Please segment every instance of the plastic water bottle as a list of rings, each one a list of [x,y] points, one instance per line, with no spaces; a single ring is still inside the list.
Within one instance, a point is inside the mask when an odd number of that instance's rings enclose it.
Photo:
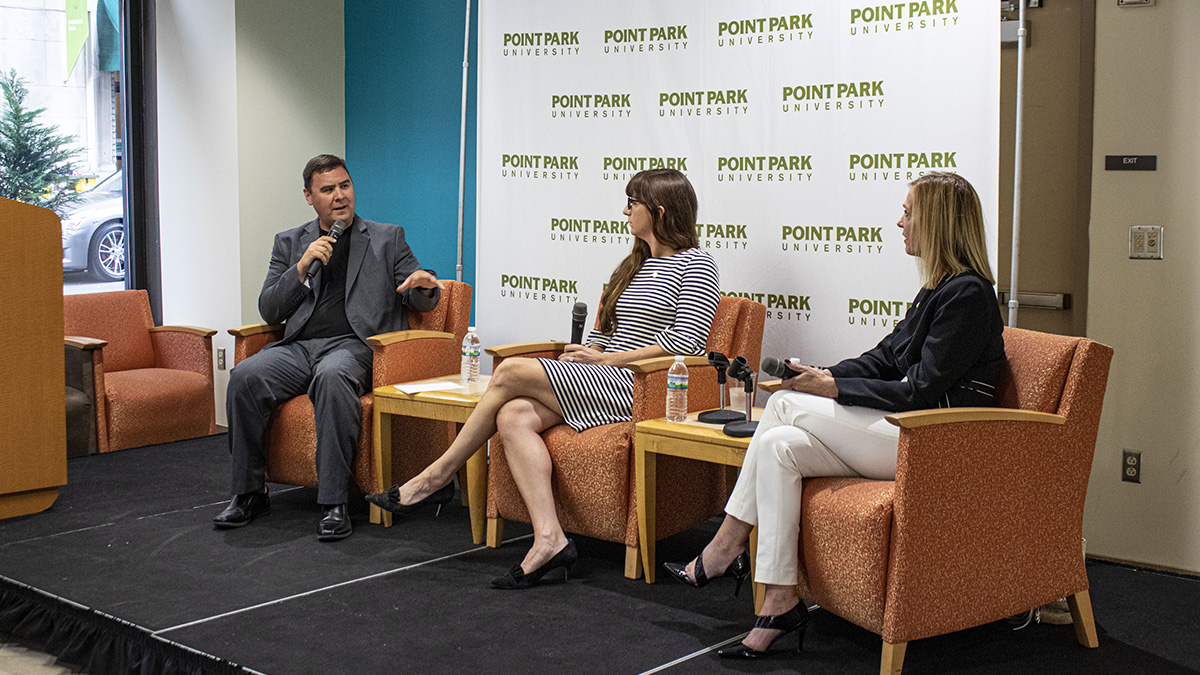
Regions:
[[[470,327],[462,342],[461,353],[462,357],[460,375],[462,384],[474,383],[479,381],[480,359],[482,349],[480,339],[476,333],[476,327]]]
[[[676,355],[674,361],[669,370],[667,378],[666,410],[667,420],[674,422],[680,422],[685,421],[688,411],[687,397],[688,381],[688,371],[682,355]]]

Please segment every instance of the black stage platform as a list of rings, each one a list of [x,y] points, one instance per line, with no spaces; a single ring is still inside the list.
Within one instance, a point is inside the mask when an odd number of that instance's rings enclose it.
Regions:
[[[752,622],[751,593],[735,599],[728,579],[698,591],[665,579],[654,585],[623,579],[623,546],[577,538],[581,556],[570,581],[515,593],[490,589],[487,581],[522,560],[529,527],[510,522],[509,543],[497,551],[471,545],[467,511],[456,501],[440,514],[398,519],[391,529],[369,524],[364,501],[353,504],[355,534],[342,542],[318,543],[315,490],[273,486],[273,513],[240,530],[216,531],[209,522],[226,501],[228,459],[224,435],[73,460],[59,502],[46,513],[0,522],[0,632],[32,640],[90,673],[477,673],[703,673],[734,672],[877,673],[881,639],[826,612],[815,611],[803,654],[784,653],[760,663],[720,662],[710,649],[744,633]],[[1071,626],[1036,625],[1016,632],[1004,621],[909,645],[904,673],[1153,673],[1168,675],[1200,672],[1200,580],[1092,562],[1088,565],[1101,646],[1096,651],[1078,647]],[[659,543],[660,560],[683,560],[695,554],[714,531],[711,524]]]

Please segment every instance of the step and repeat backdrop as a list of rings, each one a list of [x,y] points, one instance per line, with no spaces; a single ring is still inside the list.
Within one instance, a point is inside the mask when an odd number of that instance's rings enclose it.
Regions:
[[[623,211],[627,180],[640,169],[676,168],[687,174],[699,198],[698,238],[719,264],[722,294],[750,297],[768,307],[763,353],[825,366],[873,347],[901,319],[920,284],[915,260],[905,255],[898,221],[909,181],[929,171],[951,170],[967,177],[981,194],[994,270],[998,182],[999,26],[994,3],[945,0],[883,4],[863,0],[753,1],[678,0],[532,1],[480,0],[476,320],[486,345],[569,337],[571,307],[579,300],[588,303],[590,327],[603,285],[633,243]]]

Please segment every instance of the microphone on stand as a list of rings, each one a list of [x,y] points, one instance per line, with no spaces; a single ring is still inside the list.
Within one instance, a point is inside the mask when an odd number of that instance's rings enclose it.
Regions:
[[[731,364],[730,360],[723,354],[714,351],[708,354],[708,362],[716,369],[719,388],[720,405],[719,409],[701,412],[698,417],[699,422],[712,424],[723,424],[745,419],[745,416],[741,413],[725,408],[726,394],[726,372]]]
[[[728,436],[735,437],[748,437],[753,436],[759,422],[752,421],[751,409],[754,396],[754,371],[749,367],[747,359],[738,355],[729,366],[728,373],[730,377],[743,382],[745,394],[745,412],[743,420],[726,423],[723,429],[723,433]]]
[[[332,237],[336,242],[344,231],[346,226],[342,220],[338,220],[333,223],[327,236]],[[312,261],[306,271],[305,278],[306,282],[310,281],[315,274],[320,270],[324,263],[319,258]]]
[[[587,315],[587,305],[583,302],[575,302],[572,312],[571,344],[582,344],[584,326]]]

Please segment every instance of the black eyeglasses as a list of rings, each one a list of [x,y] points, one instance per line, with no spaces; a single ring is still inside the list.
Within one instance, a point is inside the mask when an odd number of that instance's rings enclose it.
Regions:
[[[645,202],[635,199],[631,197],[627,197],[627,208],[631,210],[634,204],[645,204]]]

